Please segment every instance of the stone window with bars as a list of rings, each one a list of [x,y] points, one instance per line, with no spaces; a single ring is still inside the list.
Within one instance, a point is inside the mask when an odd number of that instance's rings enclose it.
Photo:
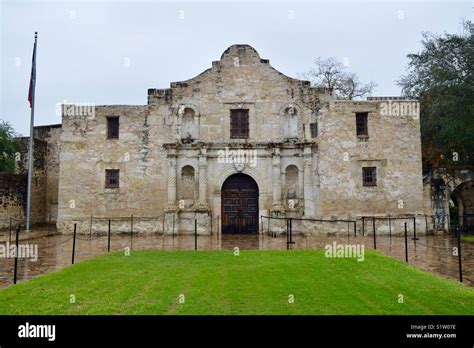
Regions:
[[[110,188],[114,189],[119,188],[119,170],[113,169],[107,169],[105,173],[105,188]]]
[[[364,186],[376,186],[377,184],[376,171],[376,167],[363,167],[362,170],[363,187]]]

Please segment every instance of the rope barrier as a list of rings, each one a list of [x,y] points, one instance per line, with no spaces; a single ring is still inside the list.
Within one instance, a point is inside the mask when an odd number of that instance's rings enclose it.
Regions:
[[[64,243],[73,239],[73,237],[71,237],[68,239],[55,244],[46,246],[41,249],[48,249],[48,248],[56,246]]]
[[[452,249],[449,247],[433,246],[428,245],[420,242],[416,243],[419,244],[428,248],[443,249],[443,250]]]
[[[81,238],[77,236],[76,235],[76,239],[86,241],[90,241],[102,238],[102,237],[106,237],[108,235],[106,234],[102,235],[98,235],[94,237],[86,238]]]
[[[261,217],[264,218],[280,220],[286,220],[291,219],[294,221],[302,221],[321,222],[348,222],[353,223],[357,221],[353,220],[337,219],[332,220],[316,219],[307,218],[279,217],[274,217],[266,216],[262,215]]]
[[[420,244],[424,246],[429,248],[444,249],[446,250],[447,249],[449,250],[453,248],[454,247],[447,247],[431,245],[428,245],[418,241],[415,243]]]
[[[130,222],[131,220],[131,216],[125,217],[115,217],[111,218],[107,217],[97,217],[93,216],[92,221],[103,221],[107,222],[111,219],[111,222],[119,222],[117,221]],[[133,216],[134,223],[140,220],[161,220],[164,218],[160,216],[152,217],[154,216],[143,216],[141,217]],[[90,219],[88,219],[87,222],[90,222]]]

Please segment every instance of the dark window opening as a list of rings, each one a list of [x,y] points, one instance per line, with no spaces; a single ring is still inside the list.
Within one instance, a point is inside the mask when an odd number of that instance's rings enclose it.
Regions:
[[[106,176],[105,187],[108,188],[119,188],[119,170],[111,169],[107,169],[106,172]]]
[[[376,167],[363,167],[362,170],[363,186],[375,186],[377,185],[376,174]]]
[[[356,128],[357,136],[368,136],[368,114],[369,113],[366,112],[362,113],[356,113]]]
[[[312,138],[316,138],[318,135],[318,127],[317,123],[310,123],[310,128],[311,136]]]
[[[110,139],[118,139],[119,137],[119,118],[117,117],[107,117],[107,138]]]
[[[236,110],[231,110],[231,138],[248,138],[249,134],[249,109],[238,109]]]

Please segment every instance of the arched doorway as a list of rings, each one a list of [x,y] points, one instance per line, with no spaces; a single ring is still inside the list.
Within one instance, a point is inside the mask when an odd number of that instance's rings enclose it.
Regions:
[[[254,179],[247,175],[243,174],[235,174],[228,177],[223,184],[221,192],[222,222],[222,232],[230,234],[254,234],[258,233],[258,203],[259,191],[258,186]]]
[[[453,223],[462,227],[464,231],[469,232],[474,232],[474,180],[470,180],[462,183],[455,188],[451,194],[451,198],[453,202],[456,209],[456,213],[458,217],[457,221]]]

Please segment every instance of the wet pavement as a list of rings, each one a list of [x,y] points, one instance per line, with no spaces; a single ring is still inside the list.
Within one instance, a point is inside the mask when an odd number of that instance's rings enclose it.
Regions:
[[[73,240],[71,235],[50,235],[44,232],[36,231],[19,243],[38,247],[38,261],[26,258],[19,258],[17,281],[20,282],[25,279],[66,267],[71,265]],[[408,238],[408,258],[410,264],[424,270],[455,280],[459,280],[458,257],[453,254],[453,248],[457,246],[457,241],[452,236],[446,235],[436,236],[419,236],[420,240],[414,241]],[[128,234],[112,234],[111,239],[111,251],[124,250],[128,247],[134,250],[156,249],[161,250],[195,250],[195,240],[193,235],[178,236],[151,234],[134,234],[132,239]],[[225,235],[199,236],[197,240],[198,250],[208,250],[233,249],[237,246],[241,249],[287,249],[287,240],[285,235],[274,237],[266,235]],[[289,245],[293,249],[324,249],[325,245],[335,242],[339,244],[364,244],[366,249],[373,249],[373,236],[358,237],[315,235],[310,236],[296,235],[292,237],[295,244]],[[107,252],[108,244],[108,235],[77,235],[75,251],[75,263],[79,262]],[[400,236],[377,236],[376,242],[377,250],[393,258],[405,261],[405,249],[404,238]],[[462,262],[464,283],[474,287],[474,242],[462,241]],[[4,287],[13,283],[14,258],[0,258],[0,287]],[[0,236],[0,245],[7,245],[8,239]]]

